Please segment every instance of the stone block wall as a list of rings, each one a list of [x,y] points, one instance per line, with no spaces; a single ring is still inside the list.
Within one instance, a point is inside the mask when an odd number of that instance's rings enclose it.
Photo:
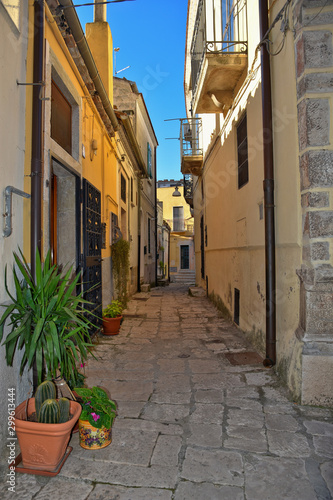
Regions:
[[[296,84],[298,103],[299,161],[303,224],[303,242],[302,265],[299,274],[301,285],[300,329],[303,342],[302,403],[333,406],[333,232],[333,70],[333,1],[329,0],[325,3],[318,0],[296,0],[293,4],[295,46]]]

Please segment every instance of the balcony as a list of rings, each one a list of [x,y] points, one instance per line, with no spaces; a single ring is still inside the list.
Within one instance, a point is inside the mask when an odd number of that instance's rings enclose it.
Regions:
[[[193,207],[193,179],[191,175],[186,174],[185,176],[184,174],[184,195],[185,201],[189,204],[192,209]]]
[[[184,175],[189,174],[197,176],[201,174],[203,165],[203,151],[200,147],[201,142],[202,122],[201,118],[194,118],[190,119],[180,119],[181,129],[180,133],[181,153],[181,171]]]
[[[191,47],[192,109],[192,114],[203,113],[222,113],[226,115],[231,106],[234,99],[235,91],[246,77],[248,60],[247,53],[247,9],[246,0],[213,0],[213,9],[210,1],[199,0],[198,8]]]

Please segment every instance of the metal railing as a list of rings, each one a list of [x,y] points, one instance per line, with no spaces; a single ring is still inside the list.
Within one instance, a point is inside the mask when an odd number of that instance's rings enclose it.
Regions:
[[[184,156],[203,156],[203,150],[200,146],[201,144],[202,118],[191,118],[189,119],[181,119],[180,122],[181,128],[180,133],[181,155],[181,161]]]
[[[196,91],[203,62],[206,54],[238,54],[247,52],[247,0],[222,0],[213,2],[214,11],[207,15],[206,4],[206,0],[199,0],[198,8],[191,46],[192,91],[194,96]]]
[[[184,197],[186,201],[192,200],[193,198],[193,180],[192,175],[188,174],[185,174],[184,177]]]

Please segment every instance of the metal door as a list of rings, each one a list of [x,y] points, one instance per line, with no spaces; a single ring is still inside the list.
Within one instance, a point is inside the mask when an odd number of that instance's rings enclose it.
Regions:
[[[181,248],[181,269],[186,270],[190,269],[189,268],[189,245],[183,245],[179,248]]]
[[[101,212],[101,192],[85,179],[83,181],[83,276],[83,280],[84,298],[93,304],[85,307],[95,315],[89,318],[98,329],[102,325],[102,268],[101,261],[102,235]]]

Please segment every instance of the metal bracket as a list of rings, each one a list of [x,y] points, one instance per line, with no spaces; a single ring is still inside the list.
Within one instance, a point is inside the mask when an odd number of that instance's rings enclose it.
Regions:
[[[31,195],[20,190],[12,186],[7,186],[5,189],[5,213],[3,214],[5,221],[4,229],[3,234],[4,237],[9,237],[12,232],[12,193],[16,194],[25,198],[31,198]]]
[[[51,100],[50,98],[46,97],[42,97],[42,91],[44,86],[45,88],[45,83],[44,81],[36,83],[22,83],[17,80],[16,81],[17,85],[22,86],[40,86],[39,99],[42,101],[46,101]]]

